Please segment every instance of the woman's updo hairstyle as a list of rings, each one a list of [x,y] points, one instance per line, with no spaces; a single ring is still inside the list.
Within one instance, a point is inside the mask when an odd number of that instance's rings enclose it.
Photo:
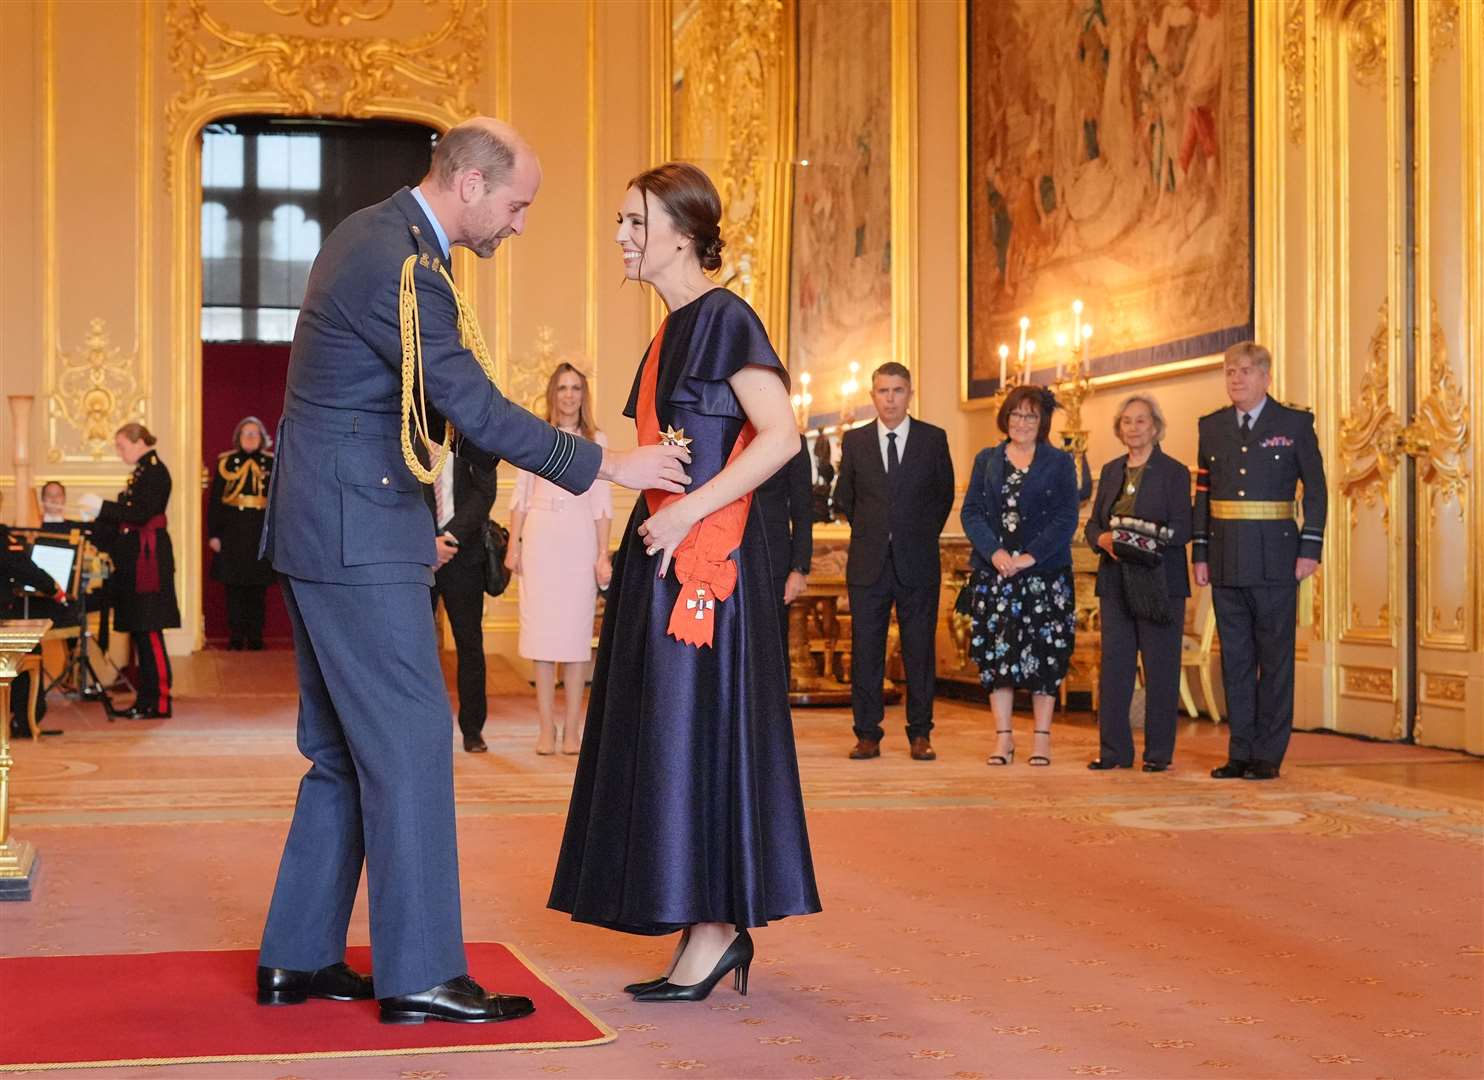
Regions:
[[[638,175],[629,182],[629,187],[639,189],[644,196],[647,214],[648,198],[651,194],[661,202],[674,221],[678,231],[692,240],[702,270],[713,272],[721,268],[721,253],[726,243],[720,236],[721,201],[716,187],[703,170],[686,162],[668,162]]]

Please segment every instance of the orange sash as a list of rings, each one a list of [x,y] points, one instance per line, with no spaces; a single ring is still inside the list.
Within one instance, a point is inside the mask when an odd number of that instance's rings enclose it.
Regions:
[[[740,546],[752,499],[751,492],[710,514],[693,526],[673,555],[673,567],[681,587],[666,631],[682,643],[700,646],[714,645],[715,605],[728,599],[737,585],[737,565],[729,556]],[[639,445],[654,445],[662,442],[656,401],[659,360],[665,325],[661,325],[649,349],[641,376],[636,413],[636,426]],[[643,494],[651,515],[684,494],[647,489]],[[747,422],[739,434],[726,464],[733,462],[755,435],[755,428]]]

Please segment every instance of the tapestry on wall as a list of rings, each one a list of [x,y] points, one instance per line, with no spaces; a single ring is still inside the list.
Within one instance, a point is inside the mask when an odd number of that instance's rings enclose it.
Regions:
[[[892,357],[891,190],[891,26],[877,4],[862,0],[798,0],[797,159],[793,190],[788,365],[797,387],[800,373],[810,373],[811,423],[830,423],[868,407],[869,372]],[[858,364],[853,395],[841,389],[851,381],[850,363]]]
[[[1001,343],[1016,349],[1022,315],[1043,343],[1033,380],[1046,383],[1058,359],[1051,342],[1071,329],[1071,303],[1080,298],[1095,328],[1089,351],[1093,375],[1133,374],[1164,364],[1208,356],[1252,335],[1253,291],[1251,197],[1250,14],[1248,0],[1015,0],[997,5],[968,5],[969,398],[992,396],[999,385]]]

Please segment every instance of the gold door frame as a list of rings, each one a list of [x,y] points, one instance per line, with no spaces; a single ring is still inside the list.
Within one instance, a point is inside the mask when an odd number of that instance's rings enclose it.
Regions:
[[[177,560],[180,569],[182,622],[192,651],[204,645],[203,573],[200,538],[203,523],[197,485],[202,472],[202,347],[200,317],[202,299],[200,133],[205,124],[229,115],[323,116],[414,121],[443,131],[476,112],[471,97],[478,88],[488,19],[486,0],[448,0],[446,20],[420,37],[289,35],[236,31],[213,14],[206,0],[173,0],[164,15],[179,87],[166,107],[165,181],[170,198],[173,229],[170,313],[174,401],[170,416],[180,441],[178,483],[183,494],[171,512],[180,527]],[[366,73],[392,67],[412,90],[430,88],[429,98],[386,92]],[[474,304],[476,275],[461,265],[462,288]],[[504,54],[509,34],[496,34],[497,68],[508,72]],[[496,113],[508,99],[507,81],[496,78]],[[498,26],[508,26],[508,0],[496,0]],[[496,342],[497,362],[502,370],[508,358],[508,339]],[[508,289],[496,286],[496,305],[508,308]],[[497,313],[497,327],[509,326]]]

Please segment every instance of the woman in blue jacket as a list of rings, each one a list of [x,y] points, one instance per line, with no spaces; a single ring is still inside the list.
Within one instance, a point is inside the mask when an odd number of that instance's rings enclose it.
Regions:
[[[1012,720],[1015,689],[1029,689],[1032,694],[1034,729],[1031,765],[1049,766],[1051,724],[1056,697],[1075,643],[1075,596],[1071,565],[1071,543],[1076,530],[1079,503],[1078,476],[1072,456],[1048,444],[1055,397],[1048,388],[1021,386],[1011,389],[999,411],[996,423],[1008,439],[977,454],[961,513],[962,526],[973,546],[971,589],[972,632],[971,650],[997,720],[997,747],[987,764],[1004,767],[1015,759]]]

